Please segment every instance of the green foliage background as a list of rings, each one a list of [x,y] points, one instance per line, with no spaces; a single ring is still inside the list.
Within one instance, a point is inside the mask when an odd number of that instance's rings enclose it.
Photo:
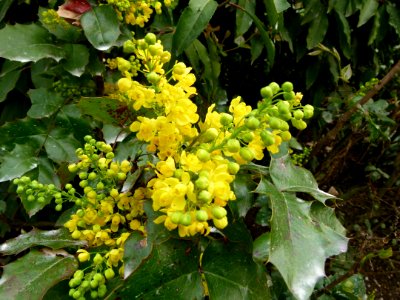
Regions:
[[[118,139],[125,126],[121,117],[109,112],[123,110],[118,104],[101,97],[105,81],[113,81],[113,75],[103,67],[102,52],[117,56],[123,43],[134,31],[136,36],[143,36],[148,31],[156,33],[174,59],[187,62],[196,73],[198,94],[195,102],[204,113],[210,104],[216,103],[220,110],[227,110],[228,99],[241,94],[248,104],[257,105],[260,88],[272,81],[283,82],[288,80],[305,93],[305,102],[315,105],[318,113],[308,130],[297,137],[299,141],[314,143],[335,124],[336,120],[370,88],[366,83],[374,78],[382,78],[399,59],[400,25],[400,9],[396,1],[357,0],[343,1],[287,1],[283,0],[245,1],[182,1],[173,9],[163,9],[162,15],[154,15],[145,28],[129,27],[120,23],[110,5],[97,6],[82,16],[80,28],[72,26],[67,30],[48,27],[37,15],[45,7],[57,7],[63,1],[31,2],[5,0],[0,3],[0,126],[0,235],[4,242],[1,247],[3,270],[0,286],[0,294],[9,299],[24,299],[28,294],[35,299],[49,299],[55,295],[61,299],[68,289],[63,281],[77,269],[77,263],[71,250],[79,246],[63,229],[52,230],[58,219],[51,207],[18,199],[10,180],[24,175],[61,188],[73,180],[66,169],[67,164],[76,160],[75,149],[81,146],[85,135],[91,134],[110,142],[119,142],[116,151],[121,158],[137,156],[139,149],[133,148],[130,138]],[[202,299],[204,295],[203,281],[207,282],[209,299],[280,299],[285,295],[305,300],[316,291],[321,283],[327,258],[347,251],[347,242],[345,230],[329,206],[334,197],[320,190],[316,181],[309,171],[294,165],[289,156],[285,155],[263,161],[263,166],[249,165],[234,183],[235,192],[241,199],[231,207],[230,225],[224,232],[224,238],[183,240],[152,223],[156,216],[147,208],[149,237],[143,250],[140,236],[132,235],[126,246],[125,264],[129,267],[124,279],[113,280],[108,297],[153,299],[157,297],[191,299]],[[386,161],[371,160],[374,169],[364,170],[367,176],[378,170],[389,176],[384,183],[396,188],[396,163],[399,78],[393,80],[379,96],[363,107],[341,131],[337,144],[361,133],[371,147],[372,157],[375,149],[381,151]],[[329,155],[319,155],[310,158],[308,167],[318,174],[325,188],[335,180],[323,167],[329,160]],[[336,293],[346,294],[349,300],[366,293],[363,281],[356,277],[352,280],[359,287],[350,293],[341,287],[326,294],[323,299],[334,299]],[[34,274],[22,271],[26,265],[35,263]],[[376,179],[385,181],[385,175]]]

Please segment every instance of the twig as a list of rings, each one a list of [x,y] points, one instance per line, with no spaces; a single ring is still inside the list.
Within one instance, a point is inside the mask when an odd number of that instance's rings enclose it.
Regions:
[[[326,146],[335,139],[340,131],[355,112],[370,99],[378,93],[400,70],[400,59],[376,86],[375,85],[372,89],[367,92],[368,93],[354,105],[345,113],[340,117],[335,127],[328,132],[325,137],[315,144],[312,151],[311,155],[315,156]]]

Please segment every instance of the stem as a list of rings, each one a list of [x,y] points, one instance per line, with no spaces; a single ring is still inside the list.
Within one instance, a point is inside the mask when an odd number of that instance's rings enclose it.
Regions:
[[[344,126],[356,111],[370,99],[374,96],[400,71],[400,59],[378,84],[377,84],[361,99],[346,112],[340,117],[334,128],[327,133],[325,137],[320,140],[313,148],[312,155],[315,156],[320,153],[321,150],[330,143],[335,140],[338,134]]]

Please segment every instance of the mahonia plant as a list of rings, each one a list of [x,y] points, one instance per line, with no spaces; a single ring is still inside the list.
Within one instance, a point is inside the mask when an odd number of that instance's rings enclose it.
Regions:
[[[21,198],[48,204],[54,198],[56,211],[62,211],[66,202],[72,202],[76,209],[64,225],[71,233],[73,239],[87,241],[88,249],[79,249],[76,254],[82,266],[69,282],[70,290],[69,295],[75,299],[83,299],[88,292],[92,298],[103,297],[107,291],[106,283],[118,273],[122,276],[124,272],[123,256],[125,242],[132,232],[138,231],[146,235],[145,225],[146,219],[143,207],[145,201],[151,201],[153,210],[161,213],[153,222],[164,225],[170,231],[176,230],[180,237],[191,237],[199,234],[207,236],[213,229],[222,230],[228,225],[227,204],[237,198],[231,186],[241,166],[255,160],[263,159],[265,150],[272,154],[279,153],[281,143],[291,140],[290,124],[301,131],[307,127],[305,120],[312,117],[314,108],[310,105],[301,106],[302,94],[294,92],[292,83],[286,81],[281,86],[273,82],[261,89],[262,98],[255,109],[245,104],[240,96],[233,99],[227,112],[217,112],[214,104],[209,107],[203,121],[199,118],[196,104],[190,99],[196,95],[195,76],[183,62],[175,62],[170,70],[165,70],[165,64],[170,62],[171,55],[153,33],[149,33],[142,39],[132,39],[124,42],[123,51],[129,58],[119,57],[105,61],[110,69],[118,69],[122,76],[113,87],[108,87],[107,91],[110,97],[128,106],[137,119],[128,127],[136,134],[137,141],[147,143],[147,151],[158,158],[154,163],[148,162],[147,167],[153,169],[155,174],[144,186],[136,187],[131,191],[122,191],[127,176],[138,166],[127,160],[116,162],[112,146],[86,135],[84,147],[76,150],[79,161],[68,166],[69,171],[78,175],[79,181],[78,186],[68,183],[62,191],[51,185],[44,185],[26,176],[13,181],[18,185],[17,191]]]

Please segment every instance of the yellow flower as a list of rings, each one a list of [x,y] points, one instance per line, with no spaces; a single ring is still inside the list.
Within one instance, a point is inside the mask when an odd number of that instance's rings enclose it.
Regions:
[[[229,110],[233,115],[234,119],[233,122],[236,127],[240,126],[244,124],[244,117],[249,114],[252,110],[251,106],[246,105],[244,102],[241,102],[241,97],[239,96],[232,100],[230,105]]]

